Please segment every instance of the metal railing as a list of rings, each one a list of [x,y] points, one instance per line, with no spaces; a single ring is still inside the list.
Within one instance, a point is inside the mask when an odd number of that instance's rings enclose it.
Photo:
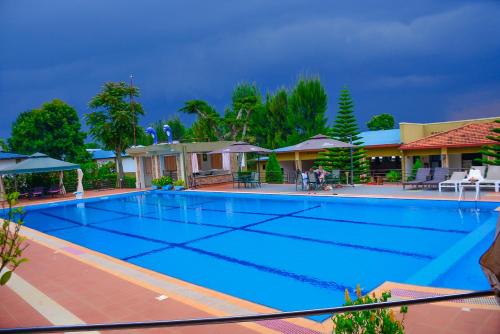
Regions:
[[[322,315],[331,314],[386,308],[432,303],[460,299],[465,299],[492,296],[496,294],[495,290],[484,290],[472,292],[447,295],[396,301],[391,301],[379,303],[347,306],[287,312],[279,312],[267,314],[259,314],[236,316],[209,318],[200,318],[181,320],[149,321],[147,322],[125,322],[119,323],[53,326],[29,327],[11,328],[0,329],[0,334],[29,333],[79,332],[84,331],[93,331],[114,330],[160,328],[194,326],[261,321]]]

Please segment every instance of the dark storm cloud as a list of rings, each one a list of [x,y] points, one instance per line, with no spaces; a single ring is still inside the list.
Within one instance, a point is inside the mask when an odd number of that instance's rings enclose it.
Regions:
[[[215,105],[220,112],[229,102],[232,86],[241,81],[256,82],[264,93],[280,86],[291,86],[300,74],[319,74],[330,97],[329,115],[334,116],[336,96],[343,85],[348,85],[352,91],[360,121],[364,123],[370,115],[383,112],[394,113],[399,121],[436,121],[462,118],[500,115],[500,33],[500,3],[487,1],[406,1],[370,1],[336,2],[314,1],[128,1],[62,1],[13,1],[0,3],[0,38],[2,51],[0,55],[0,137],[9,135],[10,124],[21,111],[33,108],[53,98],[60,98],[76,107],[80,114],[88,112],[86,104],[105,81],[127,80],[130,73],[134,73],[136,82],[142,92],[141,100],[147,112],[144,123],[173,114],[190,98],[203,98]]]

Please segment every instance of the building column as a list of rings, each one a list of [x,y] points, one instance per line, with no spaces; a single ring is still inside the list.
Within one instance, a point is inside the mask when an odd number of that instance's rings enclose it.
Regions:
[[[447,147],[443,147],[442,149],[441,147],[441,166],[445,168],[448,168],[449,166],[449,158],[448,154]]]
[[[134,158],[136,165],[136,188],[138,188],[139,189],[144,187],[144,179],[143,162],[141,157],[138,156],[134,157]]]
[[[295,154],[295,166],[296,170],[298,169],[302,171],[302,166],[300,158],[300,152],[296,152],[298,151],[294,152]]]

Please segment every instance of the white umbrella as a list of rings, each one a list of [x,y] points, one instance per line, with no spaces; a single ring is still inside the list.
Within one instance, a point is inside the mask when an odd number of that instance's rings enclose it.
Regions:
[[[230,164],[230,153],[222,153],[222,166],[223,170],[229,170],[231,169]]]
[[[84,175],[82,170],[81,169],[77,169],[78,181],[77,189],[77,193],[81,193],[82,197],[84,192],[82,181],[83,181],[83,175]]]
[[[243,167],[247,166],[246,165],[245,158],[245,153],[241,153],[241,162],[240,166]]]
[[[194,153],[191,155],[192,173],[199,173],[199,167],[198,162],[197,155],[198,154]]]

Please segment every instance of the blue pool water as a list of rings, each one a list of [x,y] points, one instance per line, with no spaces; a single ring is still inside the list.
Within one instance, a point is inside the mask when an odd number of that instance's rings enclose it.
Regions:
[[[391,281],[466,289],[481,289],[489,287],[477,263],[478,257],[492,241],[497,212],[492,211],[499,203],[480,203],[479,209],[474,209],[471,204],[463,204],[460,209],[456,202],[435,201],[331,198],[313,198],[288,196],[194,193],[151,192],[75,204],[35,207],[27,209],[26,226],[155,271],[257,303],[282,310],[292,310],[339,305],[343,303],[344,289],[353,289],[358,282],[366,292],[386,281]]]

